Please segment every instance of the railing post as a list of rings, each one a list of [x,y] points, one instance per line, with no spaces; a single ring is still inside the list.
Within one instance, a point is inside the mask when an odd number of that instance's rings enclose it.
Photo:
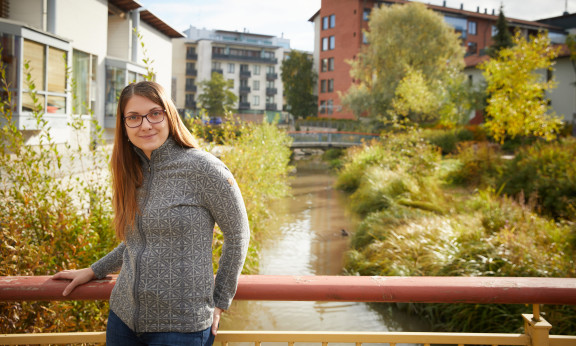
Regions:
[[[531,342],[531,346],[549,346],[549,332],[552,327],[553,326],[540,316],[540,312],[539,305],[535,304],[533,310],[534,314],[522,314],[524,320],[525,334],[529,336]]]

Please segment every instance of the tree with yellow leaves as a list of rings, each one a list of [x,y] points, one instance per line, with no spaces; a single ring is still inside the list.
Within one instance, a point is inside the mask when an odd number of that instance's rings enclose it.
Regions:
[[[558,49],[552,46],[546,33],[542,32],[528,40],[518,31],[514,37],[514,46],[500,50],[498,55],[480,66],[487,83],[488,104],[486,108],[486,116],[485,127],[495,140],[502,142],[506,139],[518,136],[535,136],[550,140],[555,138],[557,132],[561,125],[561,119],[551,112],[549,103],[546,97],[546,91],[555,87],[556,83],[552,80],[546,80],[546,74],[538,73],[553,69],[554,60],[558,53]]]

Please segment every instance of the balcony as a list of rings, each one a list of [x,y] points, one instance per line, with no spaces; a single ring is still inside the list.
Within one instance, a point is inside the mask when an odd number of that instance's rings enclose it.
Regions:
[[[245,79],[250,78],[251,76],[251,72],[249,71],[245,71],[241,70],[240,73],[240,78]]]
[[[276,73],[267,73],[266,76],[266,80],[270,81],[275,80],[278,78],[278,74]]]
[[[277,89],[275,88],[266,88],[266,95],[268,96],[272,96],[277,94]]]
[[[186,58],[188,60],[196,60],[198,59],[198,55],[195,53],[187,53]]]
[[[251,105],[249,102],[239,102],[238,109],[241,110],[249,110]]]
[[[223,70],[221,69],[213,69],[212,68],[211,73],[216,73],[223,74]]]
[[[186,69],[186,76],[191,76],[196,77],[198,73],[199,72],[195,69]]]
[[[277,105],[274,103],[267,103],[266,106],[266,111],[277,111]]]
[[[224,54],[212,53],[212,59],[221,60],[225,60],[244,61],[249,62],[258,63],[277,64],[278,60],[275,58],[270,58],[250,56],[236,55]]]
[[[197,103],[194,101],[186,101],[185,104],[185,108],[190,109],[196,109],[197,107]]]
[[[185,90],[187,92],[197,92],[197,86],[195,85],[186,85]]]
[[[393,346],[398,343],[473,345],[571,346],[576,345],[576,335],[550,335],[551,326],[540,314],[540,304],[576,305],[576,278],[514,277],[405,277],[313,276],[278,276],[244,275],[240,277],[235,300],[312,301],[425,303],[510,304],[532,304],[532,314],[522,314],[524,333],[496,334],[480,333],[362,332],[243,331],[219,331],[216,340],[224,345],[230,342],[250,342],[258,345],[264,342],[283,342],[291,345],[295,342],[315,342],[323,345],[334,342],[345,342],[360,345],[364,343],[388,343]],[[68,281],[52,280],[50,276],[0,277],[0,301],[107,300],[118,277],[114,275],[76,288],[67,298],[60,295]],[[0,335],[0,344],[101,343],[105,342],[105,331],[73,333],[29,333]]]
[[[240,86],[239,89],[239,94],[244,94],[242,95],[250,93],[251,89],[249,86]]]

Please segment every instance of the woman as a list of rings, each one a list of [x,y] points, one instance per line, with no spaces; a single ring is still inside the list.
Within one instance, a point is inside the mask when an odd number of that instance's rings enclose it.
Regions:
[[[249,239],[248,219],[240,191],[232,175],[222,162],[209,153],[198,149],[193,138],[182,122],[173,103],[160,84],[145,81],[128,85],[120,95],[117,111],[116,131],[111,163],[116,234],[122,242],[118,247],[88,268],[57,273],[54,279],[72,279],[63,292],[66,297],[76,286],[121,270],[110,298],[110,312],[107,328],[107,345],[143,345],[152,344],[175,345],[211,345],[216,334],[221,313],[230,306],[247,251]],[[224,234],[224,243],[217,274],[214,279],[212,264],[212,238],[215,221]]]

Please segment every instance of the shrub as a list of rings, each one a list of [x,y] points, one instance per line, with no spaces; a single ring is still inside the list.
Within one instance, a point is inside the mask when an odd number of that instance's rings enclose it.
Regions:
[[[497,145],[491,143],[485,142],[476,143],[472,142],[459,143],[457,153],[452,157],[459,161],[459,168],[448,173],[445,179],[450,183],[475,187],[480,187],[493,186],[500,175],[504,167],[504,162],[502,154]]]
[[[513,196],[521,196],[526,202],[528,198],[534,198],[538,206],[544,213],[553,217],[571,220],[576,220],[576,160],[576,138],[563,138],[556,142],[550,143],[544,143],[540,142],[532,146],[520,149],[515,157],[505,169],[498,182],[503,188],[503,193]]]
[[[77,145],[58,145],[52,136],[52,131],[42,111],[26,62],[26,85],[34,104],[32,115],[35,121],[35,131],[21,131],[14,122],[11,95],[6,91],[0,109],[1,127],[0,158],[0,220],[1,257],[0,276],[25,275],[51,275],[60,270],[84,268],[104,255],[116,245],[115,234],[112,228],[110,194],[107,165],[108,158],[102,138],[102,129],[95,123],[91,123],[93,134],[99,143],[99,147],[85,140],[89,126],[80,118],[73,118],[68,125],[72,130]],[[107,302],[6,302],[0,303],[0,331],[4,333],[25,332],[51,332],[82,331],[103,329],[107,314]],[[25,134],[34,134],[35,144],[29,144]],[[8,89],[2,71],[3,91]]]
[[[444,130],[434,129],[426,130],[422,132],[422,137],[433,145],[438,146],[441,150],[443,155],[454,153],[456,152],[458,143],[466,141],[472,141],[474,138],[474,133],[466,128],[459,128],[457,129],[450,129]]]

